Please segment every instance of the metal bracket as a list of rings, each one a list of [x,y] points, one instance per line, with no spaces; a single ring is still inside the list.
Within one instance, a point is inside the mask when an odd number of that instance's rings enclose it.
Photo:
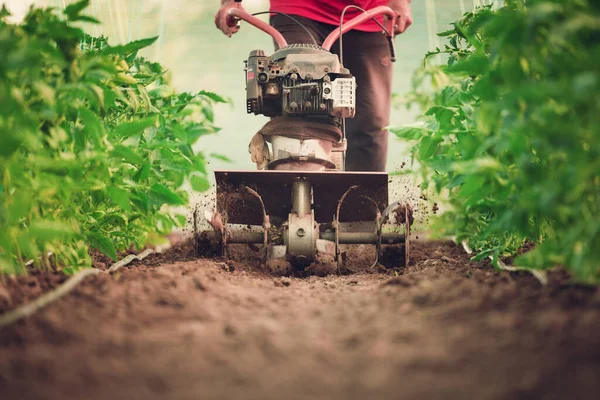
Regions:
[[[342,196],[338,202],[334,223],[335,235],[335,259],[338,264],[338,270],[339,268],[339,257],[340,253],[339,246],[339,219],[341,207],[344,201],[349,194],[360,187],[358,185],[354,185],[347,189],[346,191]]]
[[[376,212],[376,216],[375,220],[376,224],[376,233],[377,237],[376,250],[376,257],[374,262],[371,268],[374,268],[378,264],[380,256],[382,244],[382,222],[380,225],[381,213],[376,201],[370,197],[363,194],[361,197],[371,202],[375,206]]]
[[[390,213],[394,210],[397,210],[400,206],[400,202],[396,201],[386,207],[386,208],[378,219],[377,222],[377,255],[376,261],[371,268],[373,268],[378,264],[381,254],[382,228],[388,218]],[[404,242],[405,250],[405,267],[409,266],[410,255],[409,253],[410,222],[410,207],[407,203],[404,207],[405,231],[405,238]]]

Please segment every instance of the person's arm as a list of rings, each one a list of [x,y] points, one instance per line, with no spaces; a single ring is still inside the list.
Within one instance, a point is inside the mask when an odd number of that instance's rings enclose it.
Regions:
[[[398,13],[400,16],[398,23],[395,27],[395,33],[397,34],[404,33],[406,30],[413,22],[412,17],[411,4],[410,6],[411,0],[389,0],[388,6]]]
[[[237,2],[234,0],[221,0],[221,7],[215,16],[215,26],[219,29],[225,34],[230,37],[235,33],[239,32],[239,28],[236,24],[235,21],[232,17],[227,14],[227,9],[234,7],[241,9],[243,9],[241,2]]]

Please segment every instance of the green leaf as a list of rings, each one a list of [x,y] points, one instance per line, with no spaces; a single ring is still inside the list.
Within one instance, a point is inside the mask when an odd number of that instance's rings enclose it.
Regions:
[[[461,197],[466,198],[471,196],[481,189],[485,182],[485,178],[481,176],[475,175],[471,175],[466,178],[463,184],[460,188],[459,192]]]
[[[95,145],[98,146],[101,144],[102,139],[104,136],[104,130],[99,119],[94,113],[89,110],[84,108],[79,108],[79,115],[82,121],[86,131],[92,139]]]
[[[204,192],[210,188],[210,184],[206,178],[206,177],[201,176],[197,175],[195,175],[190,178],[192,189],[199,192]]]
[[[148,196],[144,193],[138,191],[132,196],[131,200],[133,204],[134,204],[136,208],[145,214],[148,214],[149,210],[149,201]]]
[[[64,9],[64,13],[68,18],[69,20],[73,20],[73,18],[75,18],[86,8],[90,5],[90,0],[82,0],[75,3],[69,5]]]
[[[109,198],[122,209],[125,211],[131,211],[132,209],[130,202],[130,193],[127,191],[118,187],[108,187],[107,191]]]
[[[176,224],[179,227],[185,227],[187,223],[187,216],[178,214],[174,216],[174,217]]]
[[[4,19],[4,18],[12,16],[11,15],[11,14],[8,10],[6,6],[7,5],[3,3],[2,5],[2,9],[0,11],[0,20]]]
[[[101,54],[106,55],[111,55],[116,54],[126,56],[136,52],[142,49],[150,46],[155,43],[159,36],[155,36],[155,37],[143,39],[131,42],[124,45],[116,46],[112,46],[106,47],[101,50]]]
[[[0,132],[0,156],[6,157],[10,156],[15,152],[16,152],[23,142],[24,137],[15,137],[12,133],[4,132]]]
[[[136,153],[135,149],[131,147],[122,145],[116,145],[111,154],[117,158],[121,158],[130,163],[137,166],[144,165],[146,161],[144,159],[140,154]]]
[[[134,177],[134,180],[138,183],[148,179],[150,172],[151,168],[151,164],[150,160],[146,160],[138,171]]]
[[[168,188],[164,185],[160,184],[156,184],[151,187],[149,195],[152,200],[156,203],[159,204],[182,205],[186,205],[186,201],[185,201],[175,193]]]
[[[204,96],[218,103],[228,103],[228,101],[219,95],[216,94],[212,92],[201,90],[198,94],[202,96]]]
[[[207,105],[205,105],[202,107],[202,111],[207,120],[212,123],[213,121],[214,123],[214,112],[211,106]]]
[[[430,136],[426,136],[421,139],[420,143],[419,152],[419,156],[420,160],[425,160],[430,158],[435,152],[440,141]]]
[[[456,33],[456,29],[451,29],[441,32],[437,33],[437,36],[440,37],[446,37]]]
[[[146,129],[155,125],[157,121],[157,116],[153,116],[140,120],[131,122],[123,123],[118,126],[115,131],[117,135],[122,138],[126,138],[134,135],[138,135],[142,133]]]
[[[98,231],[91,231],[86,234],[87,240],[91,247],[98,250],[108,257],[114,261],[117,261],[117,256],[116,249],[112,241],[107,237]]]
[[[231,159],[226,156],[219,154],[215,153],[211,153],[210,155],[212,158],[220,160],[226,162],[231,163],[232,161]]]
[[[487,69],[489,65],[490,60],[488,56],[484,55],[473,55],[463,60],[458,61],[448,68],[450,72],[457,73],[465,73],[469,75],[476,76],[482,75]]]
[[[71,226],[63,222],[50,220],[40,219],[42,220],[34,220],[29,229],[30,234],[38,240],[47,241],[62,239],[67,239],[76,233],[76,230]]]
[[[390,129],[391,132],[400,138],[411,140],[417,140],[421,138],[425,135],[431,134],[431,131],[425,128],[418,126],[406,126],[399,128],[394,128]]]

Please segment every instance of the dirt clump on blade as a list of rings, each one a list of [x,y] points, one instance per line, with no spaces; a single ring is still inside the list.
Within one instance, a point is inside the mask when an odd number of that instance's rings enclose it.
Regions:
[[[408,226],[412,226],[414,222],[413,210],[410,204],[400,204],[393,212],[397,224],[401,225],[405,225],[408,217]]]

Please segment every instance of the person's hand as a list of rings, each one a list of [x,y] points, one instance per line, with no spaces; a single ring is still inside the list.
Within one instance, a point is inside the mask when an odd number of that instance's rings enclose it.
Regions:
[[[222,5],[215,16],[215,23],[216,27],[229,37],[236,33],[240,30],[235,19],[226,12],[231,8],[237,8],[243,10],[241,2],[236,2],[233,0],[222,0]]]
[[[400,17],[394,27],[395,34],[399,34],[404,33],[413,22],[412,17],[411,4],[410,6],[411,0],[391,0],[387,5],[400,15]]]

